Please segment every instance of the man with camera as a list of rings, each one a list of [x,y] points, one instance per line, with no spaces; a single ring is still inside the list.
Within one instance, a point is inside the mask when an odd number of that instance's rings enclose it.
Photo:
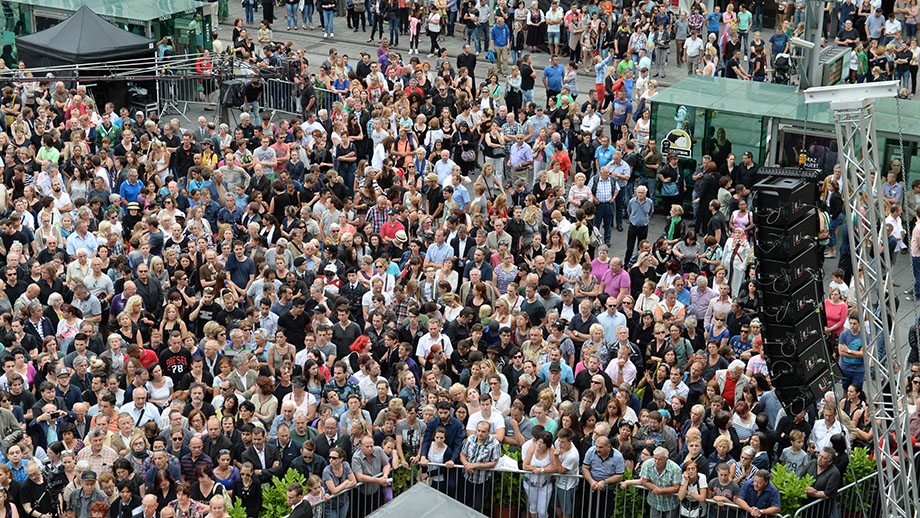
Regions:
[[[23,483],[21,491],[21,497],[23,509],[25,513],[25,518],[52,518],[52,512],[56,509],[57,500],[50,494],[49,485],[42,472],[40,462],[32,460],[26,464],[26,472],[28,479]]]

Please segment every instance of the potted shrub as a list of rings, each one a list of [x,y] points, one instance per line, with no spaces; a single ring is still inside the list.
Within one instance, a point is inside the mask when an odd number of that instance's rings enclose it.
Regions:
[[[797,477],[794,471],[790,470],[784,465],[780,464],[776,464],[772,470],[772,482],[778,489],[781,496],[781,512],[785,515],[792,516],[802,506],[802,502],[806,497],[805,492],[806,488],[814,484],[816,480],[810,475],[806,475],[801,478]]]
[[[493,518],[517,518],[519,507],[526,507],[526,496],[523,490],[523,475],[518,473],[495,471],[493,475],[493,488],[492,492],[493,502]],[[502,455],[514,459],[520,468],[522,461],[522,455],[519,449],[512,451],[509,445],[502,445]]]
[[[878,483],[876,478],[871,478],[860,484],[857,494],[840,496],[840,506],[843,516],[865,516],[877,501],[878,493]],[[871,451],[864,447],[856,447],[850,452],[848,469],[843,475],[843,486],[847,486],[863,479],[877,472],[877,465]],[[848,493],[856,493],[852,491]]]
[[[290,507],[287,503],[287,489],[290,484],[296,482],[303,486],[306,482],[305,475],[293,469],[289,469],[282,480],[276,476],[272,478],[272,482],[263,488],[263,498],[262,502],[263,506],[260,518],[282,518],[290,513]]]
[[[638,517],[642,517],[645,507],[645,498],[648,492],[639,490],[637,486],[628,486],[625,490],[617,488],[615,491],[615,509],[614,516],[621,517],[625,517],[629,516]],[[632,469],[627,469],[624,473],[623,481],[632,480],[636,478],[635,474]]]

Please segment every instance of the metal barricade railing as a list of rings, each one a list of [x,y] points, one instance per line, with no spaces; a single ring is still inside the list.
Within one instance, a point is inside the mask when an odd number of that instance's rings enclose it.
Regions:
[[[866,518],[879,516],[878,497],[878,478],[876,472],[838,489],[835,499],[817,499],[806,504],[799,508],[794,515],[794,518],[831,518],[844,515],[854,518]]]
[[[304,108],[301,103],[301,86],[291,81],[280,78],[266,78],[264,82],[263,101],[261,105],[261,109],[272,113],[299,117],[303,116]],[[311,108],[312,112],[317,113],[323,109],[332,114],[334,102],[344,102],[343,97],[337,92],[314,86],[315,100]]]
[[[481,470],[489,473],[481,485],[473,483],[465,476],[466,470],[458,464],[449,469],[443,464],[429,463],[426,469],[415,463],[392,473],[394,495],[398,495],[416,483],[425,483],[473,509],[493,518],[513,518],[539,513],[541,505],[553,516],[557,507],[563,509],[565,514],[600,518],[619,517],[645,518],[651,515],[647,490],[634,479],[627,481],[625,488],[620,484],[601,490],[592,490],[581,475],[567,475],[557,474],[545,475],[547,483],[543,485],[540,478],[527,471],[502,469]],[[712,516],[716,518],[745,518],[749,515],[735,504],[726,502],[720,503],[710,499],[702,504],[700,517]],[[571,497],[556,489],[559,479],[571,479],[575,481]],[[791,518],[787,516],[775,515],[779,518]]]

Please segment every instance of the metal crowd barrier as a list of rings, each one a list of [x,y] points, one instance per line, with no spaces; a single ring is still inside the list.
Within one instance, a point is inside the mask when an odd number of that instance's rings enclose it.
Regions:
[[[808,503],[798,509],[793,518],[834,518],[838,516],[845,516],[855,518],[866,518],[880,516],[878,482],[877,474],[873,473],[857,481],[840,488],[835,499],[819,499]]]
[[[265,110],[286,115],[302,117],[304,108],[301,104],[301,87],[295,83],[282,78],[268,78],[264,80],[265,86],[261,108]],[[343,97],[336,92],[314,86],[315,98],[311,111],[315,113],[324,108],[331,115],[335,102],[344,102]]]
[[[572,516],[587,516],[599,518],[646,518],[651,515],[647,489],[638,485],[628,485],[625,489],[618,484],[604,490],[591,490],[581,475],[568,475],[558,474],[546,475],[547,484],[538,486],[532,483],[532,473],[521,470],[498,469],[478,470],[488,472],[485,481],[477,485],[466,479],[464,468],[459,464],[450,469],[443,464],[430,463],[426,469],[417,464],[391,472],[392,486],[366,495],[359,490],[363,483],[330,499],[332,507],[348,505],[342,516],[364,517],[383,505],[393,497],[417,483],[427,484],[461,503],[491,518],[517,518],[526,516],[530,513],[557,515],[554,508],[562,504],[557,498],[555,483],[559,478],[577,479]],[[747,513],[733,503],[720,503],[708,499],[702,506],[700,516],[718,518],[747,518]],[[333,515],[327,511],[323,518],[329,518]],[[791,518],[787,516],[775,515],[779,518]]]

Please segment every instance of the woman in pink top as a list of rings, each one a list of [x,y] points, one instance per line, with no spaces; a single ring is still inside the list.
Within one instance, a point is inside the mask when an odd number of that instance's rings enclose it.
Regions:
[[[824,332],[828,333],[830,339],[835,343],[843,330],[847,327],[848,306],[843,299],[839,288],[831,288],[829,298],[824,301],[824,307],[827,318],[827,325]]]

